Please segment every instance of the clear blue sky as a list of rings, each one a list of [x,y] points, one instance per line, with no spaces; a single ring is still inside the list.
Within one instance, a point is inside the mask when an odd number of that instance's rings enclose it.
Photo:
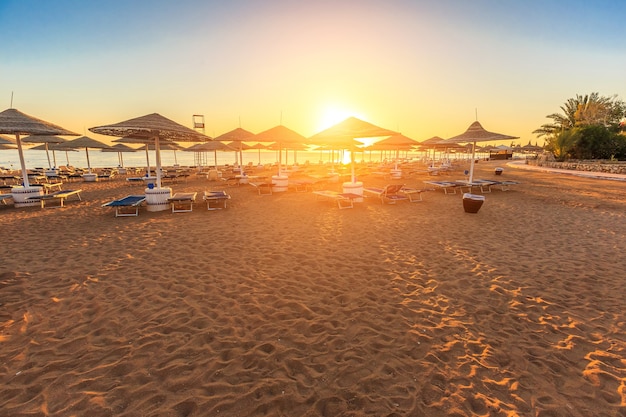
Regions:
[[[147,0],[0,0],[0,111],[10,107],[12,91],[14,108],[84,134],[87,128],[156,112],[188,126],[193,114],[205,114],[208,135],[216,136],[239,126],[256,133],[281,123],[308,136],[352,114],[420,141],[435,136],[448,137],[464,132],[476,116],[486,129],[521,137],[519,143],[536,142],[532,131],[548,121],[545,116],[556,111],[568,98],[593,92],[625,99],[626,49],[626,1],[398,0],[328,0],[304,1],[270,0],[177,1]]]

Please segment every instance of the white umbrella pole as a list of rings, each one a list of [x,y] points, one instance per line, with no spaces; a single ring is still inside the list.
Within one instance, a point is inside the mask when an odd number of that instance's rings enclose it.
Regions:
[[[147,173],[148,178],[150,175],[150,165],[148,149],[148,145],[147,143],[145,149],[146,155]]]
[[[26,166],[24,158],[22,145],[21,140],[19,134],[16,134],[16,142],[18,149],[18,151],[20,162],[22,172],[23,182],[24,187],[27,188],[30,186],[28,177],[28,173],[26,169]]]
[[[351,161],[351,180],[354,185],[356,183],[355,166],[354,157],[354,153],[351,149],[350,151]]]
[[[475,148],[476,142],[473,142],[472,145],[472,157],[470,165],[470,169],[469,182],[471,183],[473,182],[473,178],[475,161]]]
[[[52,151],[53,155],[54,168],[58,167],[57,166],[57,162],[56,157],[55,150]]]
[[[88,147],[86,147],[85,150],[86,150],[86,154],[88,169],[88,173],[91,174],[91,169],[89,155],[88,151]]]
[[[70,164],[69,159],[69,155],[67,150],[65,151],[66,157],[66,166],[69,166]]]
[[[157,135],[155,138],[156,166],[156,172],[157,184],[157,188],[161,189],[161,168],[160,149],[159,138]]]
[[[49,168],[52,168],[49,152],[49,149],[47,141],[45,144],[45,148],[48,162]]]

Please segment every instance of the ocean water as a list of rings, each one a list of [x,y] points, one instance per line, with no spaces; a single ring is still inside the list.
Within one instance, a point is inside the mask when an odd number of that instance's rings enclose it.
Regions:
[[[176,164],[181,166],[214,165],[216,157],[218,165],[235,164],[235,152],[217,152],[216,155],[212,152],[199,153],[183,151],[161,151],[162,166],[172,166]],[[50,164],[55,166],[54,159],[56,157],[56,166],[68,164],[75,167],[87,167],[87,153],[83,150],[70,152],[60,151],[50,152]],[[282,164],[293,164],[295,157],[295,162],[301,164],[307,161],[311,163],[318,163],[321,157],[324,162],[330,162],[330,153],[311,152],[299,151],[294,155],[293,151],[289,151],[287,157],[283,151]],[[99,150],[89,150],[89,161],[92,168],[118,167],[120,163],[118,153],[114,152],[103,152]],[[278,151],[260,151],[243,151],[243,161],[244,165],[250,162],[254,164],[270,164],[278,161]],[[25,149],[24,154],[26,168],[45,168],[49,167],[46,151],[32,150]],[[123,165],[127,167],[145,167],[147,163],[146,151],[122,152]],[[7,169],[19,169],[20,164],[17,150],[0,150],[0,167]],[[148,156],[151,166],[156,166],[155,151],[149,151]]]
[[[215,165],[215,156],[218,165],[235,164],[235,152],[217,152],[216,156],[213,152],[207,152],[199,153],[183,151],[161,151],[162,166],[172,166],[176,164],[182,166]],[[327,151],[287,151],[283,151],[282,164],[289,165],[296,163],[302,164],[307,161],[313,164],[317,164],[321,161],[327,163],[331,162],[331,154]],[[68,165],[87,168],[87,158],[85,150],[80,151],[50,151],[50,165],[55,166]],[[121,165],[118,152],[103,152],[92,148],[89,152],[89,161],[92,168],[116,167]],[[278,151],[265,151],[249,150],[243,152],[243,164],[253,163],[270,164],[278,162]],[[34,150],[24,149],[24,157],[27,168],[49,168],[48,159],[45,150]],[[147,163],[146,152],[142,151],[122,153],[123,167],[145,167]],[[20,169],[18,150],[0,150],[0,168],[9,169]],[[380,154],[382,153],[376,151],[372,152],[360,152],[355,155],[355,161],[377,162],[383,159],[393,160],[393,153]],[[156,166],[155,151],[149,151],[148,156],[151,166]],[[424,154],[418,152],[407,155],[408,158],[420,158]],[[344,162],[350,161],[347,154],[342,157]],[[335,160],[340,161],[339,154],[335,151]]]

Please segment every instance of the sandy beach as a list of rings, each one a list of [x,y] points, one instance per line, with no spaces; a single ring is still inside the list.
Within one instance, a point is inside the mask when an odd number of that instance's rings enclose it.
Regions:
[[[106,182],[69,184],[83,189],[83,201],[67,201],[65,209],[0,207],[2,230],[0,277],[0,416],[602,416],[626,416],[626,183],[506,168],[501,178],[521,182],[509,191],[493,190],[477,214],[464,213],[460,195],[445,195],[440,189],[425,193],[423,202],[385,205],[371,198],[347,211],[307,193],[293,191],[261,197],[250,185],[232,186],[196,178],[170,186],[177,192],[225,189],[232,197],[226,210],[208,211],[200,201],[191,213],[141,212],[138,217],[116,218],[112,209],[100,206],[111,199],[144,192],[141,186],[128,186],[122,178]],[[423,189],[428,176],[422,172],[397,181],[371,175],[361,178],[366,186],[400,182]],[[476,177],[494,179],[494,161],[476,164]]]

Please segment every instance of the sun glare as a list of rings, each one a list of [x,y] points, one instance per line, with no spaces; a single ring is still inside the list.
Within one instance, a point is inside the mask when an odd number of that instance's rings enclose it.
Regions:
[[[358,118],[359,116],[352,111],[344,107],[336,105],[327,105],[320,113],[320,117],[317,128],[316,132],[324,130],[344,120],[349,117],[353,116]]]

